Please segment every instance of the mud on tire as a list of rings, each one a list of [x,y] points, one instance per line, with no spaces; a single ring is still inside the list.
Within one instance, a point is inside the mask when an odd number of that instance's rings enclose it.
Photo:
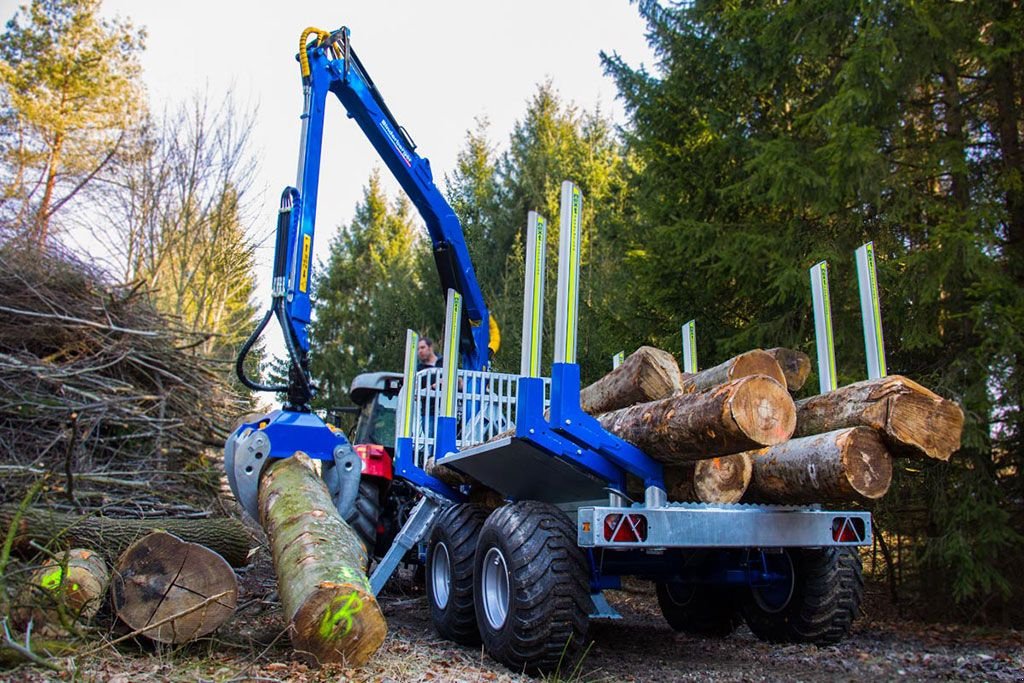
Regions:
[[[582,550],[576,545],[576,525],[561,511],[545,502],[525,501],[500,508],[491,514],[481,530],[475,556],[474,587],[477,621],[485,648],[491,656],[516,671],[541,672],[572,669],[578,651],[586,639],[590,604],[588,563]]]
[[[469,645],[478,645],[480,640],[473,600],[473,571],[475,551],[480,530],[488,514],[487,510],[475,505],[464,504],[451,506],[441,514],[432,531],[426,558],[426,589],[431,620],[440,636],[453,642]]]
[[[811,643],[823,645],[836,643],[847,635],[858,612],[863,590],[863,582],[861,560],[856,548],[840,547],[821,549],[790,549],[781,554],[775,562],[789,562],[793,572],[788,598],[784,592],[762,593],[752,588],[743,606],[743,614],[752,632],[762,640],[771,642]]]
[[[372,558],[375,550],[377,538],[377,526],[381,511],[380,487],[378,483],[370,479],[362,478],[359,484],[358,494],[349,517],[346,521],[359,536],[367,550],[367,554]]]

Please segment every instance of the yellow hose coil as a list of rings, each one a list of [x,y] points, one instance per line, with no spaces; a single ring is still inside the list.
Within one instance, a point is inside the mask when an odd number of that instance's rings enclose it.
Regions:
[[[310,76],[309,58],[306,49],[309,36],[315,34],[317,38],[318,43],[328,38],[330,34],[326,31],[313,27],[307,27],[301,34],[299,45],[299,58],[302,78],[306,78]]]

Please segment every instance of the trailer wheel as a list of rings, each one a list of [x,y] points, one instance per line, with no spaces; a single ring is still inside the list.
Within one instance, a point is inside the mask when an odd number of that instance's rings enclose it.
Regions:
[[[743,606],[743,614],[751,630],[759,639],[770,642],[812,643],[820,645],[834,644],[847,635],[858,612],[863,590],[862,564],[856,548],[839,547],[820,549],[789,549],[780,554],[766,555],[769,570],[788,575],[790,580],[765,588],[752,588]]]
[[[372,557],[375,553],[377,537],[377,527],[381,511],[380,490],[378,483],[369,478],[361,478],[357,496],[347,522],[350,526],[359,536],[367,550],[367,554]]]
[[[500,508],[491,514],[482,528],[475,555],[474,592],[477,620],[485,648],[492,657],[516,671],[543,672],[572,667],[575,654],[586,638],[590,602],[588,562],[577,544],[575,524],[561,511],[545,502],[525,501]]]
[[[488,514],[486,510],[476,505],[463,504],[450,507],[441,514],[434,526],[426,556],[426,588],[431,619],[439,635],[446,639],[460,644],[477,645],[480,640],[473,600],[473,575],[474,555],[480,530]]]
[[[656,586],[658,602],[662,613],[671,628],[678,632],[714,637],[725,637],[731,634],[742,620],[735,597],[733,592],[721,587],[670,582],[659,582]]]

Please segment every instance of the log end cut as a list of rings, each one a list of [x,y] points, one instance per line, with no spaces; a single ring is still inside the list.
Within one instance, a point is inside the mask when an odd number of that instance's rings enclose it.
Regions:
[[[728,416],[751,441],[757,444],[767,446],[783,443],[793,435],[796,427],[796,411],[795,406],[785,386],[771,377],[762,375],[755,375],[737,380],[735,390],[730,400],[725,405]]]
[[[696,496],[701,502],[728,504],[740,502],[750,484],[753,468],[751,455],[747,452],[733,455],[698,461],[695,466],[694,485]]]
[[[849,486],[862,498],[868,500],[877,500],[883,497],[889,489],[893,474],[892,459],[886,455],[886,448],[877,431],[867,428],[854,428],[843,433],[839,438],[839,449],[842,455],[842,468]]]
[[[306,600],[293,617],[291,624],[293,645],[299,650],[312,655],[320,664],[339,663],[349,666],[361,666],[382,646],[387,630],[386,623],[364,577],[364,587],[346,583],[323,582]],[[366,618],[369,612],[377,612],[372,618]]]
[[[954,402],[943,398],[913,381],[900,376],[891,376],[892,383],[886,390],[892,392],[889,401],[885,431],[895,450],[903,454],[947,461],[954,452],[960,448],[964,419],[963,410]],[[905,444],[912,444],[914,448],[908,448]]]
[[[201,545],[186,542],[168,533],[154,532],[131,545],[118,559],[111,592],[114,609],[121,620],[150,639],[166,643],[182,643],[211,633],[234,614],[238,593],[237,580],[232,569],[220,555]]]

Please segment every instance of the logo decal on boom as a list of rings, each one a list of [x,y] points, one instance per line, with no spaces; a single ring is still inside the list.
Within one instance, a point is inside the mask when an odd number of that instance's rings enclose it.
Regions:
[[[381,119],[380,123],[380,127],[392,144],[407,166],[411,167],[411,156],[402,144],[398,136],[386,119]]]

